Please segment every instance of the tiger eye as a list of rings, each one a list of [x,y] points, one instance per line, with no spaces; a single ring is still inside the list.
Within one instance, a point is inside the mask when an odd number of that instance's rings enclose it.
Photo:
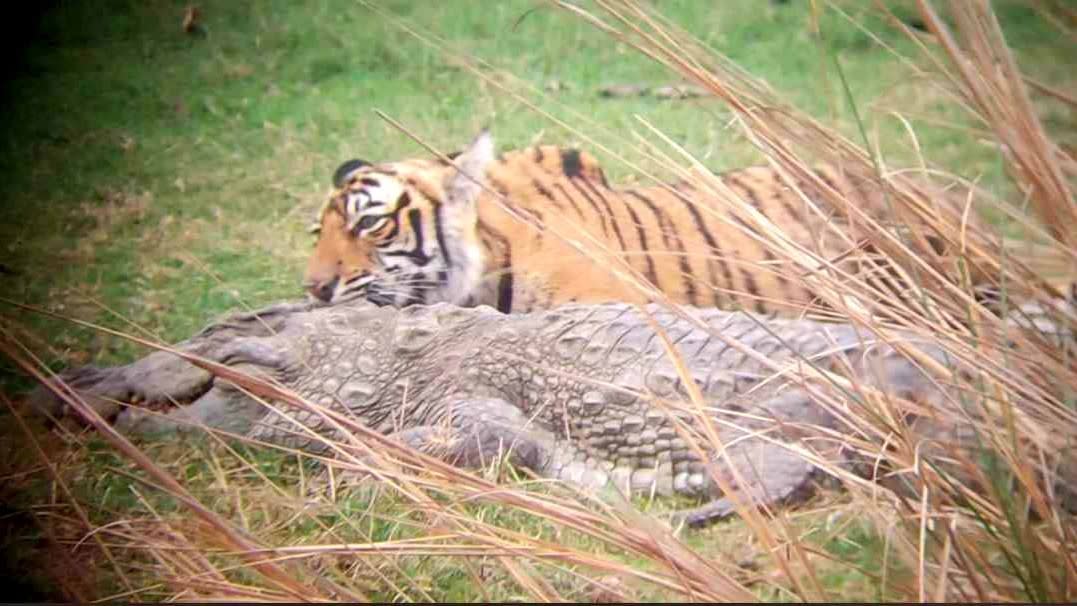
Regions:
[[[360,231],[370,230],[372,228],[385,218],[384,217],[374,216],[365,216],[360,219],[357,225],[357,230]]]

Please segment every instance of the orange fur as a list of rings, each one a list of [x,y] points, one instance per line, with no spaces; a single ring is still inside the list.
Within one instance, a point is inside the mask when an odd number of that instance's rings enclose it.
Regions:
[[[796,277],[806,269],[780,260],[753,236],[757,229],[739,207],[687,183],[619,189],[610,185],[596,159],[586,153],[548,145],[511,151],[482,163],[486,187],[504,197],[504,204],[486,190],[478,190],[473,200],[453,200],[448,189],[460,175],[456,167],[439,161],[414,159],[359,168],[333,195],[321,214],[320,237],[306,274],[309,290],[327,301],[360,296],[395,305],[446,300],[437,286],[442,277],[466,267],[477,270],[479,278],[454,303],[491,305],[508,312],[546,308],[569,302],[648,302],[665,296],[679,303],[789,314],[804,310],[815,298]],[[782,230],[788,239],[830,260],[848,255],[856,232],[836,211],[821,203],[815,211],[769,167],[752,167],[717,175],[724,184]],[[824,181],[872,212],[883,213],[884,200],[870,184],[858,188],[834,170],[818,169]],[[383,218],[357,237],[354,227],[370,212]],[[821,199],[810,184],[797,184],[813,200]],[[456,158],[469,159],[470,150]]]

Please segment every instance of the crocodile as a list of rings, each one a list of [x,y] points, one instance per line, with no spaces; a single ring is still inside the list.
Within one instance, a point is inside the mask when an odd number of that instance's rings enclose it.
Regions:
[[[944,450],[956,444],[974,444],[966,413],[939,380],[924,371],[924,363],[950,369],[956,362],[932,339],[903,333],[885,342],[868,330],[847,324],[761,317],[742,312],[618,304],[572,305],[532,313],[504,315],[488,307],[463,308],[444,304],[397,309],[360,302],[334,307],[312,301],[279,304],[258,311],[228,316],[174,347],[119,367],[84,366],[59,375],[122,432],[150,435],[208,427],[294,448],[325,452],[326,440],[339,439],[340,427],[314,411],[277,400],[256,400],[210,365],[191,363],[195,357],[255,375],[402,443],[459,466],[475,466],[505,452],[514,465],[580,486],[694,496],[704,502],[683,515],[688,525],[701,525],[733,514],[741,496],[761,504],[787,502],[809,492],[819,478],[820,461],[852,464],[866,449],[849,444],[884,443],[887,437],[859,425],[848,400],[838,406],[824,394],[835,393],[836,375],[846,376],[910,407],[901,422]],[[40,385],[29,400],[41,411],[60,417],[67,411],[53,391]],[[838,373],[813,375],[809,368]],[[164,403],[183,404],[160,410]]]

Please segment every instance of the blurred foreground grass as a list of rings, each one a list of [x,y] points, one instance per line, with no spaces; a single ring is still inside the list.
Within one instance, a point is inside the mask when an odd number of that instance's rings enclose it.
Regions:
[[[536,142],[575,143],[570,136],[353,1],[265,2],[202,2],[203,33],[182,33],[183,2],[60,3],[27,24],[27,43],[9,69],[2,100],[0,256],[4,296],[123,329],[133,322],[168,341],[180,340],[224,311],[300,295],[299,278],[312,241],[305,229],[338,162],[353,155],[379,161],[423,152],[371,112],[378,107],[442,148],[456,148],[488,124],[503,148]],[[858,132],[832,61],[838,59],[872,143],[891,164],[912,163],[917,156],[901,117],[914,126],[923,155],[1004,195],[1014,195],[987,131],[956,110],[931,80],[914,77],[880,42],[908,52],[912,45],[860,2],[839,3],[871,36],[830,7],[813,17],[810,2],[665,0],[657,4],[668,18],[772,85],[796,106],[835,123],[850,137]],[[597,89],[610,84],[673,84],[669,72],[560,11],[530,1],[380,2],[380,7],[550,94],[540,105],[571,123],[586,115],[597,140],[611,142],[626,132],[644,132],[634,115],[641,115],[717,171],[762,161],[729,123],[727,111],[709,100],[603,99]],[[365,500],[310,518],[266,480],[292,485],[310,471],[291,457],[272,453],[235,454],[222,445],[182,443],[151,446],[152,454],[214,507],[253,533],[286,545],[299,541],[365,541],[410,536],[408,526],[363,515]],[[96,522],[148,514],[168,516],[176,504],[120,472],[127,463],[90,437],[87,448],[57,456]],[[842,599],[893,599],[884,589],[909,581],[909,572],[880,563],[886,540],[846,516],[831,521],[823,510],[805,524],[820,550],[862,562],[862,573],[843,567],[822,580]],[[996,2],[996,10],[1025,74],[1060,91],[1077,90],[1077,45],[1026,2]],[[395,590],[369,568],[375,599],[519,599],[510,578],[475,584],[476,573],[457,563],[417,556],[393,563],[413,585]],[[13,505],[5,538],[13,569],[56,574],[40,563],[72,545],[30,552],[27,534],[14,528],[23,510],[57,503],[49,486],[24,473],[38,465],[12,423],[5,422],[2,444],[7,465],[4,499]],[[52,364],[126,362],[137,350],[125,342],[7,309],[4,314],[32,331],[31,347]],[[756,549],[744,526],[734,523],[706,530],[685,539],[708,558]],[[1075,110],[1045,97],[1036,97],[1042,119],[1056,142],[1077,145]],[[587,542],[524,517],[509,522],[526,532],[587,549]],[[96,558],[73,565],[102,571],[89,596],[121,592],[124,584]],[[568,571],[553,575],[559,594],[575,600],[591,596]],[[1,361],[4,386],[16,391],[29,384]],[[618,181],[633,178],[624,166],[608,164]],[[479,505],[484,517],[521,515]],[[37,547],[50,545],[46,531],[32,532]],[[139,595],[142,599],[170,595],[164,586]],[[392,501],[378,503],[381,517],[396,510]],[[893,2],[899,15],[915,15],[904,3]]]

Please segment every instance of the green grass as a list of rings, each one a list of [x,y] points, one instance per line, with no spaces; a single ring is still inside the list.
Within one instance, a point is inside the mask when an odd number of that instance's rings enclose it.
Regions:
[[[312,241],[305,228],[324,197],[333,168],[350,156],[387,160],[424,152],[372,113],[380,108],[437,146],[456,149],[487,124],[504,149],[536,142],[576,143],[574,138],[353,1],[202,1],[206,34],[187,36],[179,28],[186,1],[158,2],[60,3],[26,24],[26,47],[11,67],[0,105],[0,196],[0,262],[13,273],[0,276],[6,297],[123,329],[122,316],[171,342],[183,338],[225,311],[301,295],[300,278]],[[832,10],[821,15],[819,36],[814,35],[807,1],[777,6],[763,0],[665,0],[659,4],[668,17],[782,92],[791,103],[836,124],[850,137],[860,138],[831,58],[838,56],[873,145],[877,142],[888,164],[911,163],[915,155],[896,111],[911,119],[927,158],[1012,196],[996,151],[968,134],[973,125],[931,86],[912,77],[896,58]],[[728,113],[713,102],[599,98],[597,88],[614,83],[666,84],[675,81],[664,69],[555,8],[522,0],[429,2],[397,0],[379,6],[540,89],[555,80],[566,87],[539,105],[621,150],[624,133],[645,131],[634,116],[641,115],[718,171],[762,160],[728,123]],[[1063,91],[1077,86],[1077,45],[1042,21],[1023,1],[995,3],[1009,40],[1028,74]],[[52,365],[125,362],[137,353],[133,346],[70,325],[6,309],[3,316],[34,331],[33,349]],[[110,511],[140,509],[126,477],[81,477],[80,494]],[[1038,100],[1044,122],[1059,142],[1077,142],[1073,110],[1050,100]],[[911,52],[911,45],[865,9],[868,3],[846,2],[847,11],[900,51]],[[473,599],[467,576],[437,575],[433,595],[446,599]],[[29,385],[3,362],[0,382],[14,392]],[[98,452],[87,469],[102,470],[122,463]],[[631,178],[631,171],[600,154],[618,180]],[[272,476],[289,477],[293,471],[277,461],[266,464]],[[906,3],[895,3],[902,15],[913,15]]]
[[[45,13],[6,92],[0,162],[4,169],[1,232],[4,263],[19,275],[4,277],[8,296],[31,303],[67,306],[81,317],[103,320],[108,315],[77,300],[85,293],[168,339],[180,338],[241,300],[254,305],[296,294],[310,238],[303,230],[325,193],[330,172],[345,158],[391,159],[423,152],[371,112],[378,107],[441,147],[458,148],[483,125],[491,125],[502,147],[522,146],[536,139],[571,144],[572,138],[354,2],[314,2],[204,3],[206,36],[184,36],[179,27],[184,2],[115,2],[103,13],[91,3],[66,4]],[[713,103],[598,98],[597,87],[620,82],[662,84],[672,79],[661,67],[553,8],[511,1],[494,3],[385,3],[386,8],[539,88],[554,79],[569,87],[541,104],[576,124],[568,107],[605,129],[596,138],[622,148],[612,134],[643,130],[633,116],[643,116],[719,170],[761,161],[759,156],[725,123],[726,114]],[[879,140],[889,162],[911,161],[909,139],[889,110],[967,125],[937,92],[913,81],[891,55],[833,11],[821,18],[822,44],[813,36],[806,2],[777,7],[753,1],[714,3],[683,0],[661,3],[670,18],[785,93],[792,103],[838,122],[851,137],[857,133],[827,54],[837,53],[873,139]],[[1074,49],[1019,3],[1002,3],[999,11],[1030,74],[1054,85],[1072,81]],[[928,158],[996,187],[1004,187],[996,152],[960,131],[921,123],[917,134]],[[87,334],[52,324],[53,343],[72,351],[87,348]],[[875,17],[864,19],[884,40],[907,52],[910,46]],[[1045,102],[1045,117],[1073,136],[1072,116]],[[100,343],[86,352],[93,360],[110,354]],[[610,161],[610,171],[624,179],[629,171]],[[853,17],[870,17],[858,3],[851,3]],[[222,284],[206,274],[197,261],[221,278]]]

